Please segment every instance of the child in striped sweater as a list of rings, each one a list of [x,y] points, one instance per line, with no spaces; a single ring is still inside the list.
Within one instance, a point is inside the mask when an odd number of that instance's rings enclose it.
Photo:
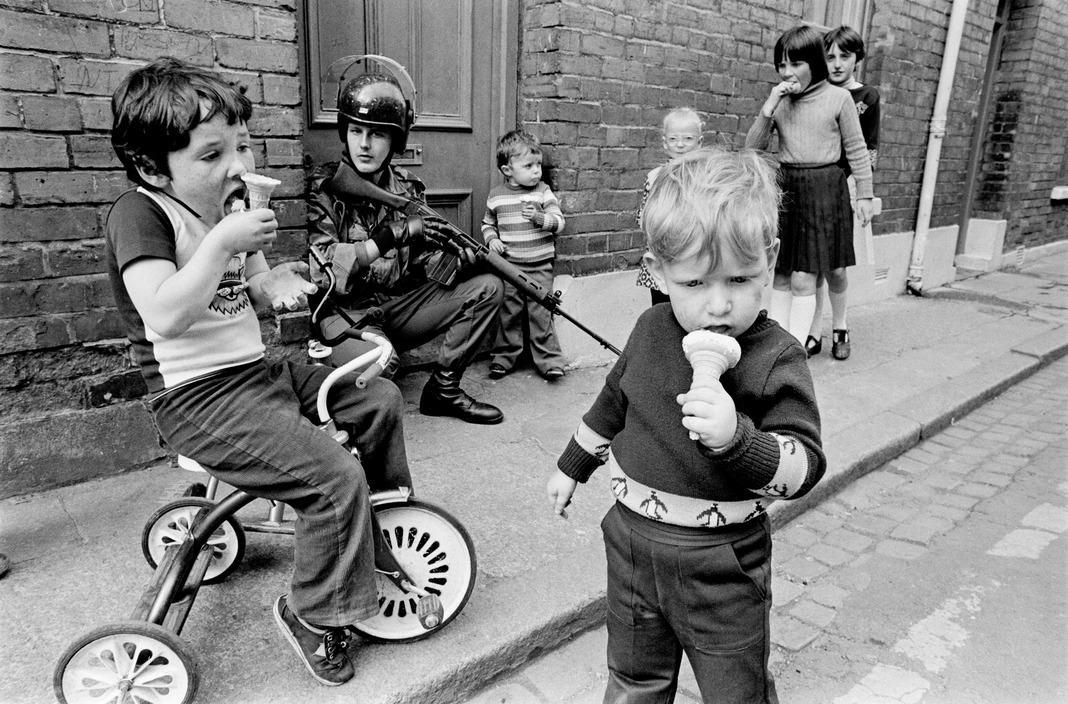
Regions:
[[[535,136],[516,129],[500,138],[497,149],[497,164],[506,181],[490,191],[482,224],[483,238],[489,248],[505,257],[526,275],[547,290],[552,290],[555,253],[554,237],[561,232],[565,222],[557,199],[548,185],[542,181],[542,150]],[[511,372],[524,348],[524,312],[529,328],[530,353],[538,372],[546,379],[553,380],[564,376],[564,360],[550,312],[542,306],[528,299],[515,287],[505,281],[504,299],[500,312],[500,324],[489,369],[491,378],[500,378]]]

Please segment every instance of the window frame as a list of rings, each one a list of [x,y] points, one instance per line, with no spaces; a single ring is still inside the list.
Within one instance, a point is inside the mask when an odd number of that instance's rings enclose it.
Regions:
[[[843,25],[851,26],[858,31],[863,39],[867,42],[873,9],[874,0],[805,0],[802,12],[802,21],[824,32],[836,27]],[[835,21],[828,22],[829,18]]]

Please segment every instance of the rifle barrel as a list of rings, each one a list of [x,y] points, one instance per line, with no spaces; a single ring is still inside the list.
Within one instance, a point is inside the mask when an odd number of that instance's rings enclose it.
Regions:
[[[620,350],[589,328],[567,313],[557,306],[549,310],[554,314],[559,315],[570,322],[596,341],[603,347],[617,355],[621,354]]]

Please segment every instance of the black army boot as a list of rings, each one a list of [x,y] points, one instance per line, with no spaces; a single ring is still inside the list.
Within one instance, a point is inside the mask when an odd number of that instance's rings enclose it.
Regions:
[[[422,391],[420,403],[421,414],[432,416],[450,416],[469,423],[480,424],[496,424],[503,421],[503,413],[495,406],[475,400],[459,387],[463,371],[454,371],[436,367]]]

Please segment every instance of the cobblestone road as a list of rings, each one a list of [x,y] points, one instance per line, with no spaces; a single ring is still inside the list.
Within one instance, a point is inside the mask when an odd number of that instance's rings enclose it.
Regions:
[[[1068,506],[1068,361],[1062,358],[896,459],[850,485],[840,494],[775,533],[772,668],[783,704],[1043,704],[1068,701],[1068,630],[1065,619]],[[489,686],[467,704],[592,704],[601,702],[605,681],[605,631],[603,627],[585,633]],[[676,703],[701,702],[693,677],[685,662]]]

